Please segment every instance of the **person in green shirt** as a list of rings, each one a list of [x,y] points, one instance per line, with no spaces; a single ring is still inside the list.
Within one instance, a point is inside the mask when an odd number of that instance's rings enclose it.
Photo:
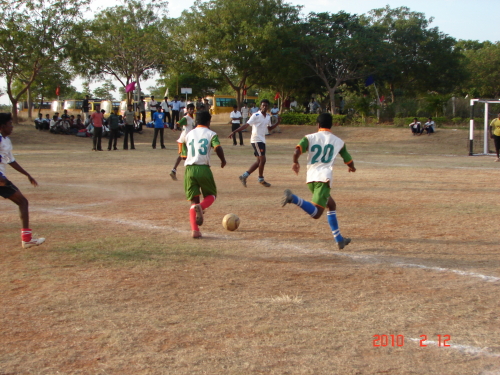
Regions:
[[[113,150],[117,150],[117,141],[119,133],[119,125],[120,119],[118,115],[118,110],[114,109],[108,118],[108,122],[110,131],[108,147],[108,151],[111,151],[112,144],[113,142]]]
[[[498,117],[492,120],[490,124],[490,136],[494,141],[495,148],[497,157],[495,161],[500,163],[500,113],[498,113]]]

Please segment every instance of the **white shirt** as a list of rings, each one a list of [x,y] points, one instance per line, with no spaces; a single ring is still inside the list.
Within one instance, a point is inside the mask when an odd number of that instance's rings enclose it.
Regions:
[[[175,111],[179,111],[180,109],[181,102],[179,101],[174,101],[176,100],[170,102],[171,107],[172,105],[172,110]]]
[[[265,135],[268,133],[268,129],[271,125],[271,117],[268,113],[264,116],[261,111],[257,111],[259,112],[253,114],[247,122],[249,124],[252,126],[252,132],[250,140],[251,143],[255,143],[259,142],[266,143]]]
[[[241,109],[242,117],[246,119],[247,118],[248,118],[249,113],[249,109],[246,107],[244,107]]]
[[[160,105],[164,112],[166,113],[170,111],[170,109],[168,101],[164,101],[166,100],[162,101]]]
[[[242,116],[242,114],[238,111],[232,111],[230,114],[230,118],[232,119],[232,123],[235,124],[235,123],[239,124],[240,122],[240,120],[239,120]]]
[[[156,110],[157,108],[158,102],[154,100],[152,100],[148,103],[149,105],[149,110]]]
[[[195,120],[191,116],[187,115],[182,118],[186,119],[187,123],[186,125],[183,125],[183,129],[179,138],[177,141],[177,143],[183,143],[183,141],[188,133],[195,128]]]
[[[270,111],[272,115],[278,115],[279,111],[280,111],[279,108],[275,108],[273,107]]]
[[[297,107],[297,101],[294,101],[290,103],[290,108]]]
[[[334,135],[328,130],[321,130],[315,133],[304,136],[308,139],[308,150],[302,150],[303,152],[308,151],[307,166],[307,182],[329,182],[332,187],[333,171],[333,163],[340,150],[344,147],[344,143],[341,139]]]
[[[187,156],[184,166],[193,165],[210,165],[210,157],[212,148],[214,148],[220,145],[217,134],[205,126],[199,125],[185,136],[182,141],[187,146]]]
[[[11,141],[9,137],[3,137],[0,133],[0,176],[6,176],[6,164],[9,164],[15,161],[15,159],[13,155],[12,150],[13,149]]]
[[[425,123],[425,126],[432,126],[430,127],[434,128],[435,123],[434,121],[430,121],[429,123],[429,121]]]

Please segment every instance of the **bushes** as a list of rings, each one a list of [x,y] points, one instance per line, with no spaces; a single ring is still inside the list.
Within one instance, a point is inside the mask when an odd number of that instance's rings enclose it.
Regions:
[[[292,112],[287,112],[281,115],[281,124],[292,125],[316,125],[316,118],[319,116],[316,114],[308,114]],[[346,115],[333,115],[333,121],[334,125],[343,125],[346,119]]]

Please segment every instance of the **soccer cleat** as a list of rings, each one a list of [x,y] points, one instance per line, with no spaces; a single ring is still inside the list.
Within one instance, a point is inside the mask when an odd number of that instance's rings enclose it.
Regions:
[[[194,207],[194,209],[196,213],[196,224],[200,226],[202,225],[204,221],[203,214],[203,210],[200,204],[196,204]]]
[[[22,241],[22,247],[26,249],[34,246],[38,246],[44,243],[45,242],[45,238],[37,238],[39,239],[32,238],[31,240],[26,242],[24,241]]]
[[[240,176],[239,177],[239,178],[241,182],[244,187],[247,187],[247,178],[249,177],[245,177],[242,175]]]
[[[192,237],[195,239],[200,239],[202,236],[200,231],[192,231]]]
[[[259,184],[260,184],[265,187],[269,187],[272,185],[264,180],[259,180]]]
[[[176,172],[175,171],[171,171],[169,175],[170,175],[171,178],[175,181],[177,181],[178,180],[176,176]]]
[[[351,242],[351,239],[349,238],[344,238],[343,240],[337,243],[339,248],[339,250],[341,250]]]
[[[293,194],[291,190],[289,189],[285,189],[284,192],[281,202],[283,208],[286,204],[291,203],[292,203],[292,194]]]

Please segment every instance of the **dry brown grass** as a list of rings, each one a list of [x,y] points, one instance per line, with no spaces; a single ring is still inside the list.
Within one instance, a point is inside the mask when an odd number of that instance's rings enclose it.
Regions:
[[[37,249],[21,250],[19,240],[19,220],[13,203],[2,200],[0,287],[0,374],[476,374],[500,374],[500,354],[498,218],[499,164],[486,157],[467,157],[467,131],[440,130],[433,136],[412,137],[407,129],[337,128],[333,131],[345,140],[359,170],[350,175],[340,161],[336,166],[333,195],[337,202],[341,232],[354,241],[340,253],[333,243],[325,218],[314,221],[296,207],[278,205],[283,189],[288,188],[309,200],[303,169],[299,178],[290,171],[292,150],[299,138],[314,128],[282,126],[283,133],[269,138],[266,177],[273,185],[269,190],[258,186],[253,175],[246,190],[236,178],[252,163],[250,146],[234,147],[225,136],[230,132],[227,125],[215,124],[213,128],[220,134],[228,160],[227,168],[212,167],[220,193],[214,205],[207,211],[202,240],[191,240],[182,182],[172,182],[167,174],[176,156],[175,134],[168,133],[167,150],[151,150],[152,130],[138,136],[137,151],[90,153],[90,139],[39,133],[29,126],[17,126],[12,137],[17,159],[41,184],[34,190],[23,176],[11,170],[8,177],[30,198],[32,228],[48,241]],[[372,347],[375,334],[405,335],[404,347]],[[222,229],[222,216],[232,211],[241,218],[241,227],[233,233]],[[438,335],[450,335],[452,347],[419,346],[420,334],[436,342]]]

